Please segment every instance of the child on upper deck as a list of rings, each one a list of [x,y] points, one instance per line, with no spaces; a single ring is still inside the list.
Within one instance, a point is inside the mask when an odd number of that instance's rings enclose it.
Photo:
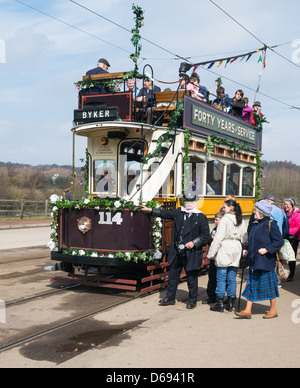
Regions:
[[[232,100],[232,108],[233,116],[235,116],[241,118],[242,118],[243,109],[245,108],[245,101],[243,100],[244,94],[245,93],[241,90],[237,90],[235,94],[235,96]]]

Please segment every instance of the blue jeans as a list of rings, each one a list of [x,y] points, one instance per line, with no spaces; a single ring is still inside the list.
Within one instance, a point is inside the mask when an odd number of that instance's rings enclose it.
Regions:
[[[218,267],[217,270],[217,283],[216,296],[219,298],[223,298],[225,297],[226,289],[226,283],[227,285],[227,293],[228,297],[236,297],[236,278],[238,270],[238,268],[236,267]]]

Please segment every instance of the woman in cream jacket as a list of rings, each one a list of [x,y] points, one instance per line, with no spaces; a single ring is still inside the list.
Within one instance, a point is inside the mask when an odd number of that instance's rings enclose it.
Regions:
[[[216,290],[217,304],[210,309],[213,311],[224,312],[224,299],[226,291],[226,284],[228,284],[227,288],[228,302],[228,310],[232,311],[234,301],[236,298],[236,278],[242,252],[242,244],[247,243],[247,229],[242,217],[242,212],[239,204],[233,200],[226,200],[224,206],[224,210],[225,214],[220,223],[217,232],[207,255],[209,259],[215,258],[215,262],[217,267],[217,288]]]

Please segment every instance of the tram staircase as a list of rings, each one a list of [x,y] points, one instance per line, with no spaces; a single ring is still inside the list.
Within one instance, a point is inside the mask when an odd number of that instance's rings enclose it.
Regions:
[[[182,150],[182,133],[178,133],[172,137],[171,143],[163,143],[162,146],[163,154],[161,158],[157,157],[153,159],[149,159],[147,164],[143,164],[143,171],[138,180],[136,186],[137,189],[131,197],[131,200],[135,201],[142,197],[144,201],[152,201],[168,177],[173,166]],[[169,264],[167,261],[167,253],[164,252],[162,260],[159,264],[153,264],[146,266],[150,276],[141,277],[141,284],[144,285],[139,292],[143,293],[149,292],[167,286],[169,271]],[[166,135],[160,131],[153,132],[152,140],[148,152],[152,154],[155,152],[157,145],[157,141],[160,137]],[[168,222],[168,223],[165,222],[164,230],[169,229],[169,237],[171,237],[172,223]],[[185,278],[187,273],[183,270],[180,278]]]
[[[139,177],[138,181],[136,183],[136,188],[130,198],[130,200],[135,201],[142,198],[144,202],[151,201],[156,195],[168,177],[182,149],[182,134],[179,133],[173,136],[173,140],[169,143],[163,143],[162,146],[163,154],[161,158],[156,157],[153,159],[149,159],[147,163],[143,165],[143,170]],[[161,131],[153,132],[153,137],[147,153],[151,154],[155,152],[157,145],[157,141],[160,136],[164,136]]]

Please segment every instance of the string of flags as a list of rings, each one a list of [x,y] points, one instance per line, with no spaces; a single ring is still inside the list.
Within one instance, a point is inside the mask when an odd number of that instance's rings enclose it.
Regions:
[[[265,55],[266,47],[263,47],[263,48],[244,54],[232,57],[222,58],[211,61],[212,60],[208,61],[197,63],[193,65],[194,67],[193,72],[197,72],[196,71],[199,66],[203,66],[208,65],[207,69],[211,69],[215,64],[218,69],[221,65],[225,64],[225,69],[229,63],[230,64],[236,62],[239,58],[241,63],[243,61],[247,62],[249,61],[251,57],[255,54],[260,53],[260,55],[257,63],[262,63],[264,69],[266,66],[266,57]]]

